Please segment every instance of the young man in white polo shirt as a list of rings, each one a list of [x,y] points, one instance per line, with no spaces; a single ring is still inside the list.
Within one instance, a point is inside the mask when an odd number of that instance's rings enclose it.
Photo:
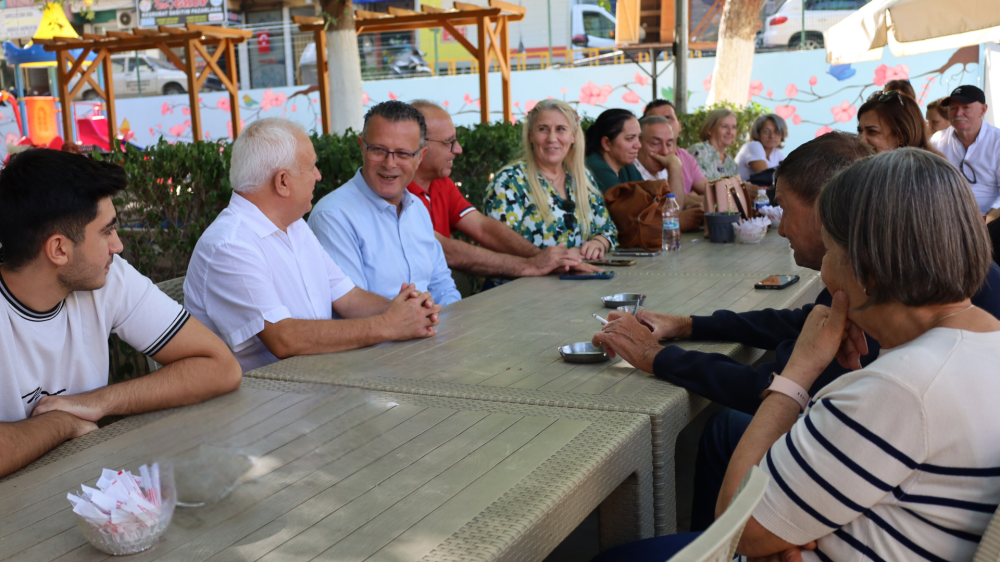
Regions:
[[[0,173],[0,241],[3,255],[0,276],[0,477],[20,468],[63,441],[86,434],[96,428],[95,422],[107,415],[125,415],[195,403],[238,388],[241,379],[237,362],[219,339],[116,254],[123,250],[115,228],[117,218],[112,200],[128,183],[123,168],[75,154],[45,149],[36,149],[13,156]],[[148,376],[108,386],[109,363],[107,341],[111,332],[165,366]]]
[[[1000,173],[1000,129],[983,121],[987,109],[984,92],[975,86],[963,85],[955,89],[949,97],[943,99],[940,105],[947,113],[951,127],[933,134],[931,144],[962,172],[973,191],[982,214],[994,217],[1000,214]]]
[[[413,285],[403,284],[391,300],[356,287],[327,254],[302,218],[310,210],[315,182],[321,179],[312,142],[301,126],[277,117],[254,121],[243,130],[232,148],[230,179],[234,192],[229,205],[205,231],[195,247],[184,285],[185,303],[191,314],[203,322],[232,348],[244,372],[293,356],[337,352],[384,342],[434,336],[440,308],[427,293],[416,291]],[[342,319],[334,320],[334,311]]]

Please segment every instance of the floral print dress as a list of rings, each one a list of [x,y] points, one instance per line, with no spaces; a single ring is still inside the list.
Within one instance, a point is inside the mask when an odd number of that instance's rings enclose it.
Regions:
[[[734,158],[726,154],[724,162],[720,163],[718,151],[707,141],[703,141],[690,146],[686,149],[696,160],[705,177],[710,182],[714,181],[721,177],[734,175],[738,175],[738,166]]]
[[[567,199],[562,199],[543,176],[538,176],[544,191],[548,194],[553,220],[546,225],[531,197],[524,163],[520,162],[507,167],[496,174],[487,191],[487,196],[484,206],[487,215],[504,223],[536,246],[542,248],[563,244],[568,248],[579,247],[585,242],[575,214],[576,204],[573,198],[573,180],[571,174],[566,173]],[[592,191],[589,196],[591,211],[590,237],[601,235],[608,239],[613,249],[617,245],[617,230],[607,211],[603,198]],[[588,178],[594,186],[594,180],[588,170]]]

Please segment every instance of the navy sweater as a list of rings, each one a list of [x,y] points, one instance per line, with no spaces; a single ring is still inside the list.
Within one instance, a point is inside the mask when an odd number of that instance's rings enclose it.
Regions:
[[[740,313],[721,310],[708,317],[693,317],[692,340],[736,342],[762,349],[775,351],[776,360],[755,367],[743,364],[722,354],[687,351],[672,345],[666,347],[655,357],[653,371],[656,376],[730,408],[753,415],[762,402],[760,396],[768,386],[772,373],[781,373],[787,363],[808,315],[816,304],[831,306],[832,296],[825,288],[813,303],[796,310],[778,310],[770,309]],[[1000,319],[1000,268],[993,262],[983,287],[970,301]],[[812,395],[847,371],[835,359],[818,378],[809,391]],[[869,353],[861,358],[861,364],[865,367],[878,357],[881,345],[866,334]]]

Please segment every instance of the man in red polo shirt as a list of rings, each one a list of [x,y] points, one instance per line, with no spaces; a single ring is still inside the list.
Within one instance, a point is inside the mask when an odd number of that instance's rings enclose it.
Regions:
[[[449,267],[475,275],[507,277],[539,276],[570,269],[591,271],[597,269],[583,262],[578,249],[567,249],[561,245],[541,250],[504,224],[479,212],[466,200],[450,177],[455,157],[463,152],[456,138],[456,130],[449,114],[442,108],[430,102],[419,100],[411,104],[424,116],[427,128],[426,141],[427,150],[408,189],[426,205],[430,213],[436,237],[441,244]],[[458,229],[481,245],[477,246],[451,238],[452,231]]]

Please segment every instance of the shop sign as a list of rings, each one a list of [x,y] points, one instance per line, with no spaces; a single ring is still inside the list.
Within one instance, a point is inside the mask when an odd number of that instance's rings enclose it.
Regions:
[[[137,0],[137,7],[140,27],[153,27],[161,25],[182,25],[187,23],[223,25],[226,21],[226,9],[225,0]]]

